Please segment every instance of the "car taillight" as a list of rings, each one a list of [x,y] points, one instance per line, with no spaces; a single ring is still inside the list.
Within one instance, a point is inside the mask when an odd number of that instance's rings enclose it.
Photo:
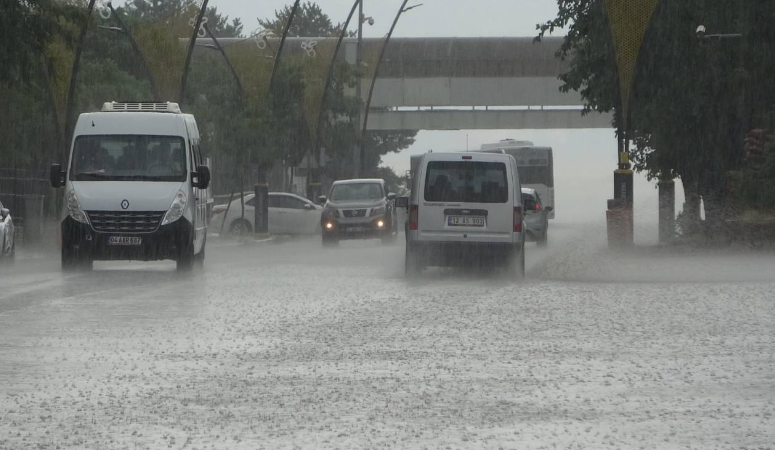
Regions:
[[[534,210],[536,211],[540,211],[541,209],[542,208],[540,203],[535,203],[535,205]]]
[[[522,233],[523,223],[523,216],[521,207],[514,207],[513,224],[513,231]]]
[[[409,230],[418,230],[419,207],[419,205],[410,205],[409,214]]]

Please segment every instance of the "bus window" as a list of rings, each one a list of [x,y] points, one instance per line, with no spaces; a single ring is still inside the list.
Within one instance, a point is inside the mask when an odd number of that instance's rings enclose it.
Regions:
[[[553,181],[552,172],[549,165],[545,166],[518,166],[519,177],[522,184],[543,184],[549,187],[553,187]]]

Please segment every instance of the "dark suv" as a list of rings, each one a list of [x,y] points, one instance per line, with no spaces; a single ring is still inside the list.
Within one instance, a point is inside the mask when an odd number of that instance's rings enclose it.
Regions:
[[[394,241],[397,234],[397,222],[395,210],[395,194],[387,192],[386,183],[381,179],[354,179],[336,181],[332,186],[329,197],[321,196],[320,201],[324,206],[321,222],[323,244],[335,244],[341,239],[358,239],[381,238],[384,244]]]

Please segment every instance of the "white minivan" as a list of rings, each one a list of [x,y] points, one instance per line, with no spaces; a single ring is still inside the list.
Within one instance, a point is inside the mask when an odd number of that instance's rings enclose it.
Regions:
[[[411,197],[397,198],[397,206],[409,207],[406,240],[406,275],[412,277],[427,266],[448,266],[472,263],[477,264],[499,263],[514,269],[518,277],[524,276],[525,268],[524,244],[525,240],[521,186],[515,159],[507,154],[467,152],[463,153],[426,153],[419,161],[412,177]]]
[[[54,188],[64,187],[64,205],[61,216],[61,261],[63,270],[90,269],[94,260],[176,260],[178,270],[190,270],[195,263],[204,263],[207,225],[207,189],[210,179],[210,170],[204,164],[199,143],[199,132],[193,115],[181,113],[177,103],[129,103],[107,102],[99,112],[81,114],[75,127],[66,171],[58,163],[51,167],[51,183]]]

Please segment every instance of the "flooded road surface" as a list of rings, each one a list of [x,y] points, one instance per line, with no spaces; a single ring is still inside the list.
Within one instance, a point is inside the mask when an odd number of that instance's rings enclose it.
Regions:
[[[775,440],[775,259],[771,254],[681,253],[650,249],[618,256],[605,250],[601,234],[562,223],[553,223],[552,241],[546,250],[528,244],[528,280],[518,284],[504,276],[456,270],[429,269],[421,279],[407,282],[403,275],[403,244],[385,247],[377,241],[342,243],[339,248],[323,249],[318,240],[286,240],[258,243],[211,239],[205,269],[186,276],[176,274],[174,263],[96,263],[92,273],[61,274],[56,256],[23,258],[0,274],[0,449],[55,448],[123,449],[392,448],[768,448]]]

